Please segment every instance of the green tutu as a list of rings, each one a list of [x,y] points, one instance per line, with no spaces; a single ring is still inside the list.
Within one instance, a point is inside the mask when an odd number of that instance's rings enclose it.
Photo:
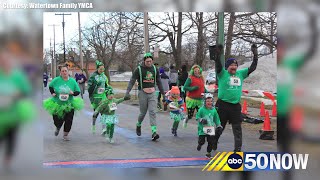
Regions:
[[[170,118],[175,121],[180,121],[184,119],[185,117],[184,113],[183,112],[178,114],[170,112]]]
[[[114,115],[108,115],[102,114],[100,120],[101,123],[104,124],[116,124],[120,121],[118,121],[118,116]]]
[[[84,107],[84,103],[83,99],[78,97],[73,99],[71,102],[68,102],[64,104],[59,104],[55,101],[53,97],[43,101],[43,106],[45,110],[49,112],[49,114],[53,115],[57,115],[59,118],[63,118],[64,114],[69,112],[74,109],[75,111],[79,111],[80,110]]]
[[[187,97],[186,100],[186,104],[187,108],[195,108],[197,105],[199,108],[203,106],[203,100],[201,99],[193,99],[189,97]]]
[[[32,121],[36,116],[36,110],[35,105],[31,102],[33,101],[29,100],[25,99],[26,100],[20,100],[13,106],[5,111],[4,110],[0,110],[0,138],[9,128],[26,123]]]

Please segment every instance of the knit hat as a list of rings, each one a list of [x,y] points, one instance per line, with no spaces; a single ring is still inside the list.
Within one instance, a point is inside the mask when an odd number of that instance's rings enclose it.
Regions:
[[[151,58],[153,61],[153,57],[151,53],[149,52],[147,53],[145,53],[144,56],[144,60],[148,59],[146,58]]]
[[[172,89],[170,91],[171,94],[180,94],[180,90],[179,90],[178,86],[172,86]]]
[[[164,73],[165,71],[163,67],[160,67],[159,70],[160,73]]]
[[[104,65],[101,61],[97,60],[96,60],[95,64],[96,62],[96,68],[97,70],[100,66],[104,66]]]
[[[227,70],[229,66],[234,63],[238,66],[238,63],[236,59],[234,58],[230,58],[226,60],[228,61],[225,62],[225,67]]]

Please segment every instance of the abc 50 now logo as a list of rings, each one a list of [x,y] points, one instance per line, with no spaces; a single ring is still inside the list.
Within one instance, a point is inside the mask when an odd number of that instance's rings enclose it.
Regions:
[[[218,152],[202,170],[203,171],[263,171],[261,170],[268,171],[282,170],[297,169],[306,169],[308,160],[308,154],[290,154],[286,153],[284,154],[276,152],[221,152],[223,153]]]

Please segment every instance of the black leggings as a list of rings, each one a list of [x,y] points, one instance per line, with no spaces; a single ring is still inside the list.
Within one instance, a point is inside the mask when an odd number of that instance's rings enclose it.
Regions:
[[[53,116],[54,123],[57,128],[60,129],[64,123],[64,132],[70,132],[72,125],[74,113],[74,110],[71,110],[71,111],[65,114],[63,118],[59,118],[58,116],[54,115]]]
[[[198,144],[198,145],[203,146],[201,145],[205,144],[205,139],[207,138],[208,145],[207,146],[207,152],[210,153],[211,153],[213,147],[214,137],[215,136],[205,135],[199,135]]]
[[[187,108],[188,115],[188,119],[191,119],[193,116],[195,110],[197,110],[198,113],[199,107],[197,106],[193,108]]]
[[[219,99],[216,104],[216,107],[220,118],[221,124],[224,130],[227,123],[228,121],[232,126],[232,127],[234,138],[234,151],[238,151],[237,152],[241,151],[242,145],[242,129],[241,124],[242,120],[241,111],[241,106],[238,102],[238,104],[233,104],[223,101]],[[215,143],[217,143],[220,137],[220,135],[216,135],[214,139],[215,139]]]
[[[5,156],[7,157],[11,157],[13,155],[15,147],[16,141],[16,137],[18,129],[18,126],[13,127],[9,128],[7,132],[6,131],[5,135],[0,137],[0,143],[2,143],[2,141],[5,141],[6,145]]]

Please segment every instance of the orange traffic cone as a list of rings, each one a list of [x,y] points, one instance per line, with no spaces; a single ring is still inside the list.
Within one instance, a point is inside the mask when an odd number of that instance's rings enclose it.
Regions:
[[[248,114],[247,107],[247,103],[245,99],[243,104],[242,111],[243,114]]]
[[[275,131],[271,130],[269,113],[267,110],[265,113],[265,118],[262,130],[259,130],[260,134],[260,135],[259,139],[266,140],[274,140],[274,132]]]
[[[272,113],[272,117],[276,117],[277,115],[277,106],[275,101],[273,101]]]
[[[271,131],[270,120],[269,113],[267,110],[265,113],[265,118],[263,126],[263,130],[266,131]]]
[[[263,117],[265,116],[265,107],[263,102],[261,102],[260,112],[260,116]]]
[[[290,115],[290,127],[293,132],[300,132],[302,128],[303,122],[303,115],[304,113],[302,108],[298,106],[294,106]]]

